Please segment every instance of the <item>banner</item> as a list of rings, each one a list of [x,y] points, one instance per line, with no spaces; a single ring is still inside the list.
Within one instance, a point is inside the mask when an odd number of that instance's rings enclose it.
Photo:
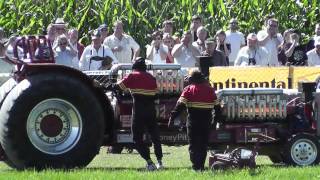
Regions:
[[[220,89],[229,88],[255,88],[259,87],[270,88],[285,88],[283,89],[289,88],[290,81],[289,76],[289,67],[210,67],[210,73],[209,78],[210,82],[216,90]]]
[[[298,83],[299,81],[318,82],[320,79],[320,67],[294,67],[293,70],[292,80],[293,84],[293,88],[297,89],[298,87]]]

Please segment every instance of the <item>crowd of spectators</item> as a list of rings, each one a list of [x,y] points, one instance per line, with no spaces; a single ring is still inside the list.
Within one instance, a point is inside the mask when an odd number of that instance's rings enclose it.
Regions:
[[[78,41],[78,30],[74,28],[67,29],[68,25],[62,18],[57,18],[55,22],[51,24],[47,27],[46,37],[51,43],[56,63],[82,70],[90,70],[109,69],[113,64],[120,63],[132,63],[136,57],[140,56],[141,48],[146,47],[146,52],[145,57],[152,63],[175,63],[179,64],[183,67],[196,67],[200,65],[200,61],[204,60],[208,61],[210,66],[285,66],[289,65],[300,66],[313,66],[320,65],[320,24],[316,24],[315,29],[315,33],[310,39],[307,44],[302,44],[300,34],[296,29],[286,29],[283,34],[279,33],[279,21],[273,17],[267,17],[264,25],[258,33],[249,33],[246,37],[241,31],[240,33],[237,19],[233,18],[229,21],[229,26],[227,30],[220,29],[216,32],[209,32],[203,24],[203,19],[199,16],[193,16],[190,25],[190,30],[184,32],[181,37],[177,36],[174,31],[174,21],[169,20],[163,21],[162,28],[153,32],[151,36],[152,39],[149,45],[144,46],[140,46],[133,37],[124,32],[124,24],[120,21],[116,21],[113,25],[112,33],[108,32],[108,24],[102,24],[95,30],[91,32],[91,43],[86,47]],[[12,58],[13,54],[14,39],[17,35],[13,35],[9,40],[2,44],[6,49],[5,55]],[[0,36],[1,42],[5,39],[4,30],[0,27]],[[108,61],[104,62],[91,57],[109,57]],[[22,54],[22,50],[18,48],[18,55]],[[211,33],[215,36],[210,37]],[[209,57],[201,59],[204,56]]]

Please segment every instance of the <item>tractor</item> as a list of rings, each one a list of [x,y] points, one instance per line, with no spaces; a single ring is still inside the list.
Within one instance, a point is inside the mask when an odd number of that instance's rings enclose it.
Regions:
[[[67,168],[86,167],[98,153],[102,146],[110,146],[115,153],[120,153],[123,148],[134,148],[130,127],[131,123],[132,98],[128,92],[109,91],[106,87],[111,83],[115,83],[131,72],[132,64],[118,64],[110,70],[88,71],[81,71],[64,66],[55,64],[51,44],[44,36],[26,36],[17,38],[14,49],[14,58],[5,60],[16,67],[10,78],[0,88],[0,158],[11,167],[18,169],[33,168],[37,169],[52,168]],[[228,88],[217,91],[222,110],[221,114],[212,113],[213,120],[209,137],[209,149],[217,153],[230,149],[242,147],[255,148],[258,142],[259,146],[257,153],[269,156],[272,161],[301,166],[317,164],[319,160],[319,141],[320,129],[319,116],[320,94],[316,92],[315,83],[301,83],[301,88],[292,90],[271,88]],[[160,130],[160,138],[163,144],[173,146],[188,145],[188,139],[186,131],[186,112],[174,120],[174,128],[167,128],[169,116],[186,84],[185,78],[188,74],[189,69],[185,69],[176,64],[149,64],[146,69],[156,77],[159,91],[156,97],[157,120]],[[145,134],[145,142],[150,144],[149,135]],[[18,47],[23,50],[23,56],[18,55]]]

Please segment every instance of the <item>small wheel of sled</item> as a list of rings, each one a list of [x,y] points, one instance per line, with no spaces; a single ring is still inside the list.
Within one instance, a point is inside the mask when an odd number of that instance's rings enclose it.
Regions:
[[[255,168],[256,167],[255,156],[253,152],[252,151],[242,147],[240,147],[235,149],[230,153],[230,157],[237,163],[233,165],[236,167],[241,168],[247,167],[251,168]],[[242,156],[242,151],[245,151],[246,155],[245,154],[243,158]]]
[[[223,162],[219,161],[217,161],[213,163],[211,167],[211,170],[214,171],[219,170],[223,170],[227,169],[227,164]]]

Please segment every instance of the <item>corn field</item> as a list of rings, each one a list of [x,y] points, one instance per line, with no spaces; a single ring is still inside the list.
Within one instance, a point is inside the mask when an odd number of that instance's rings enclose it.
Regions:
[[[109,27],[109,31],[112,31],[112,26],[113,22],[119,19],[124,21],[125,27],[125,31],[133,36],[142,47],[149,43],[150,39],[146,36],[153,31],[160,28],[163,21],[169,19],[175,21],[175,31],[180,33],[185,30],[189,29],[192,16],[198,14],[204,18],[204,23],[212,36],[219,28],[227,29],[229,19],[233,17],[238,18],[240,29],[243,33],[256,32],[261,29],[265,15],[274,14],[280,23],[280,31],[289,28],[295,28],[304,33],[303,39],[305,40],[314,34],[314,27],[315,23],[319,23],[319,10],[320,0],[213,0],[178,0],[174,1],[160,0],[59,0],[0,0],[0,24],[5,30],[8,36],[13,33],[20,34],[41,34],[48,24],[52,22],[58,17],[63,17],[70,27],[74,27],[79,30],[81,39],[86,45],[89,41],[88,31],[97,28],[99,24],[106,23]]]

